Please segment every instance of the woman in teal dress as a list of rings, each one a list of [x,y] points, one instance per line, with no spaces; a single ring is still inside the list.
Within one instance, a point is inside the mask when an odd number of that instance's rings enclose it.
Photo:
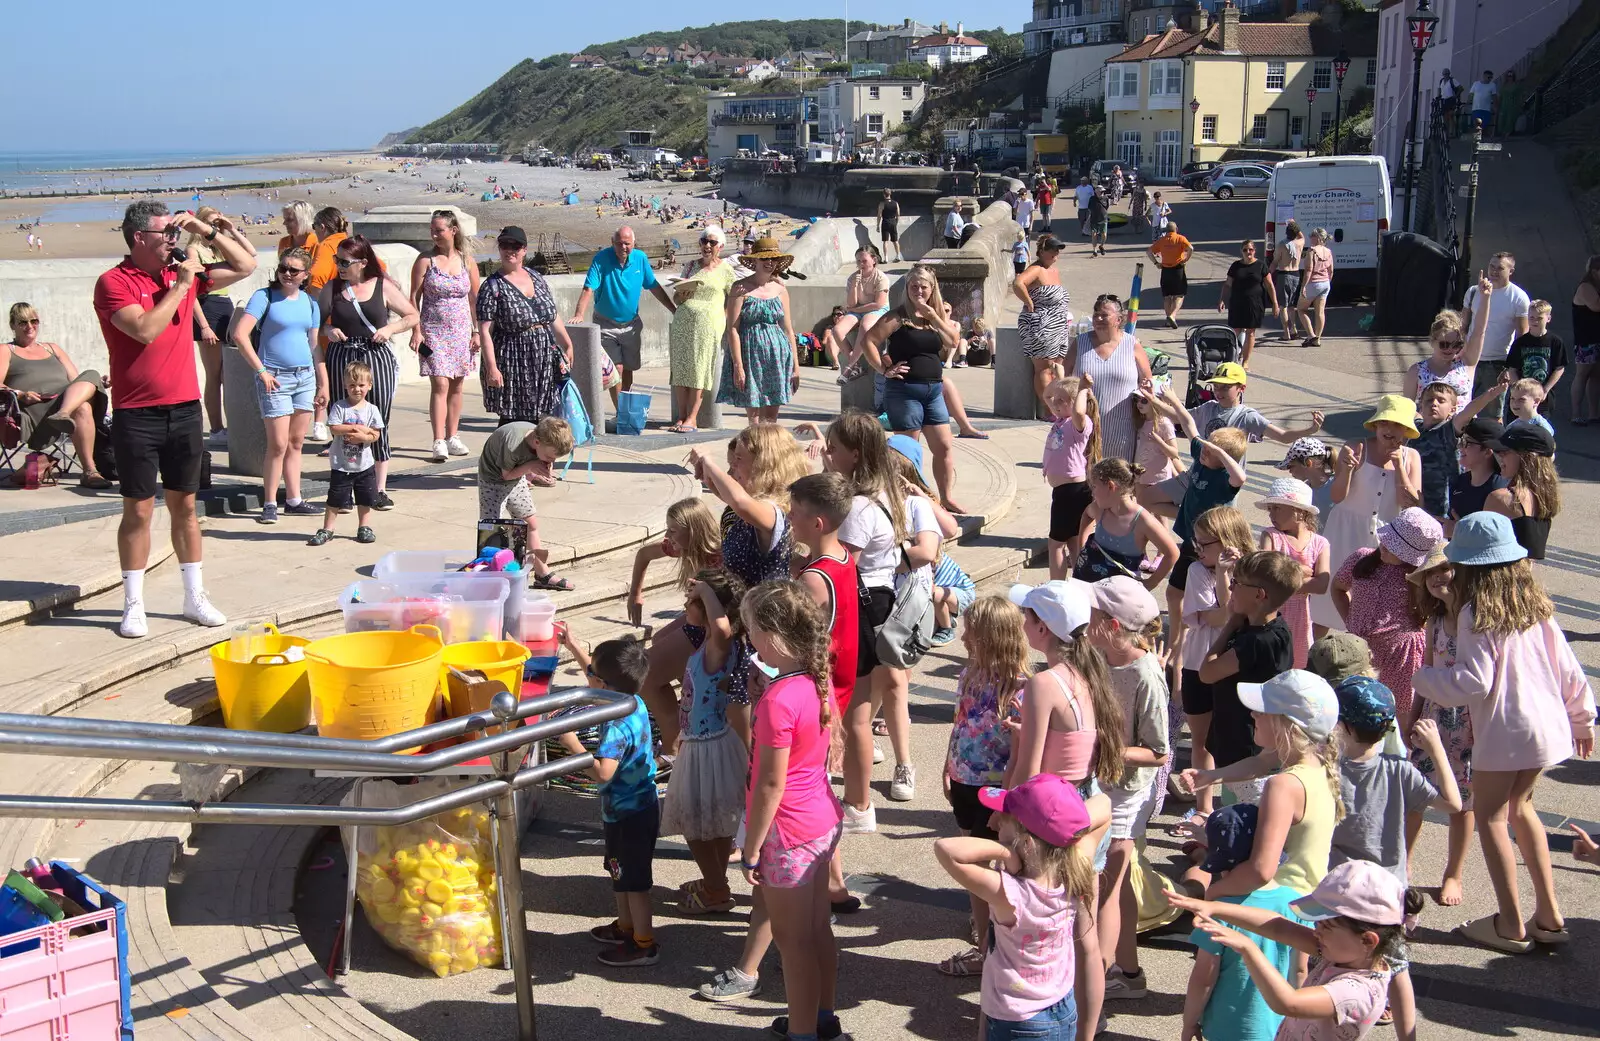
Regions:
[[[764,237],[757,240],[753,250],[740,258],[755,274],[735,284],[729,298],[727,314],[727,350],[725,354],[718,402],[744,408],[749,423],[776,423],[780,406],[790,401],[799,384],[797,345],[790,319],[789,294],[779,277],[791,266],[794,257],[781,252],[776,238]]]
[[[738,277],[732,264],[721,256],[726,234],[721,227],[710,225],[702,231],[699,243],[700,255],[683,269],[683,282],[672,288],[677,306],[669,331],[670,378],[675,421],[668,429],[674,432],[694,432],[697,428],[696,419],[703,394],[716,390],[716,352],[725,332],[728,291]]]

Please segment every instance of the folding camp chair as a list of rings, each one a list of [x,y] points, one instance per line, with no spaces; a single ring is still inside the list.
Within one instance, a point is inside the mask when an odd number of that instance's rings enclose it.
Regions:
[[[0,386],[0,471],[20,472],[30,452],[38,451],[51,458],[55,464],[55,473],[59,478],[82,474],[83,468],[77,456],[70,434],[64,432],[53,435],[36,449],[23,434],[26,429],[22,407],[17,392]]]

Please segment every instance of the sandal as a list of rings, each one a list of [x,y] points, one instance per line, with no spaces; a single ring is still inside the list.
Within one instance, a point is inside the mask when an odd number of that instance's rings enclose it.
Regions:
[[[942,974],[953,977],[969,977],[982,975],[985,955],[974,946],[967,950],[946,959],[937,965],[937,970]]]
[[[990,440],[990,435],[984,432],[977,430],[970,432],[958,433],[958,438],[984,440]]]
[[[680,910],[683,914],[695,916],[724,913],[732,910],[736,905],[731,893],[722,901],[708,902],[702,888],[693,888],[686,892],[681,902]]]
[[[96,490],[104,490],[112,487],[113,483],[97,471],[91,471],[81,476],[79,481],[80,487]]]
[[[553,570],[542,575],[535,575],[531,584],[541,589],[557,591],[571,591],[575,588],[570,581],[560,577]]]
[[[1561,945],[1570,942],[1571,936],[1568,930],[1564,927],[1557,930],[1549,930],[1540,926],[1533,920],[1529,920],[1525,926],[1526,933],[1533,940],[1539,943],[1554,945]]]
[[[1383,1011],[1375,1022],[1375,1025],[1382,1026],[1392,1025],[1393,1019],[1392,1008],[1387,1004]]]
[[[887,722],[880,717],[873,719],[871,728],[874,736],[888,736]]]
[[[1492,913],[1481,918],[1464,923],[1456,928],[1455,932],[1467,939],[1486,947],[1510,954],[1527,954],[1533,949],[1532,941],[1525,939],[1519,940],[1505,937],[1499,934],[1496,927],[1496,914]]]

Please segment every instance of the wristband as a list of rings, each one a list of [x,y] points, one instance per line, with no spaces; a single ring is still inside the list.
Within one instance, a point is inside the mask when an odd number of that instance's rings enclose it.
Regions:
[[[741,858],[740,864],[743,869],[747,871],[754,871],[758,869],[760,863],[759,859],[753,863],[746,862]]]

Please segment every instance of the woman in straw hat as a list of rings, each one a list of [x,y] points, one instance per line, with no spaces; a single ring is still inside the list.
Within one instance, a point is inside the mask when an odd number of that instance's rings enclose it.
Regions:
[[[797,350],[790,316],[789,294],[779,277],[790,268],[794,257],[781,251],[776,238],[763,236],[740,259],[755,273],[735,284],[729,298],[726,317],[727,351],[725,355],[718,402],[745,408],[749,423],[776,423],[779,408],[790,400],[799,383]]]
[[[1415,403],[1403,395],[1383,395],[1374,413],[1364,425],[1373,435],[1364,441],[1346,444],[1339,452],[1331,494],[1334,505],[1322,530],[1330,545],[1330,566],[1336,574],[1355,550],[1378,548],[1378,527],[1394,519],[1403,509],[1420,503],[1421,456],[1405,443],[1419,436]],[[1346,628],[1329,594],[1314,598],[1313,622],[1339,631]]]

